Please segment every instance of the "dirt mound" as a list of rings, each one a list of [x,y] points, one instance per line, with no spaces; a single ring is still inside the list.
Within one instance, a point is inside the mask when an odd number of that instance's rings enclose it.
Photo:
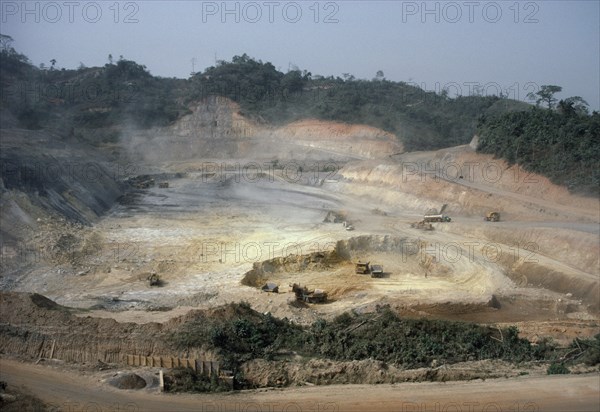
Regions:
[[[146,356],[200,357],[206,355],[202,350],[182,351],[172,346],[168,336],[186,319],[176,318],[166,324],[150,323],[141,324],[116,322],[116,320],[74,316],[74,310],[55,310],[63,307],[41,295],[12,292],[0,292],[0,346],[7,353],[33,358],[49,358],[60,359],[68,362],[95,363],[99,360],[105,363],[121,363],[127,354],[141,354]],[[198,313],[190,313],[188,319],[198,316]]]
[[[111,385],[119,389],[134,389],[132,390],[142,389],[146,387],[146,382],[143,378],[138,375],[133,373],[123,374],[110,381]]]
[[[335,251],[329,252],[316,252],[306,255],[292,255],[285,257],[279,257],[261,262],[255,262],[252,269],[245,274],[241,282],[244,285],[258,287],[262,287],[274,274],[309,271],[328,271],[343,262]]]
[[[44,309],[54,310],[61,309],[65,309],[62,306],[42,295],[35,293],[30,296],[32,302],[37,306]]]
[[[245,363],[242,367],[243,377],[256,387],[279,387],[310,384],[317,385],[348,384],[374,384],[408,382],[438,381],[439,382],[517,376],[525,369],[529,373],[544,373],[544,366],[521,365],[522,370],[518,367],[501,361],[489,360],[465,362],[457,364],[407,370],[379,361],[371,359],[356,361],[337,361],[317,359],[312,359],[305,362],[297,361],[268,361],[257,359]]]

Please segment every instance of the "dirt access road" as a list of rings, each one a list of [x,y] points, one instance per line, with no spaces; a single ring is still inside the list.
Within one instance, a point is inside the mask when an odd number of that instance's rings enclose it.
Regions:
[[[528,377],[506,380],[498,379],[483,381],[437,383],[407,383],[391,385],[347,385],[311,387],[277,390],[248,391],[232,394],[188,395],[168,395],[153,391],[129,391],[119,390],[98,382],[98,377],[5,359],[0,359],[0,380],[6,381],[9,385],[22,386],[61,411],[132,411],[271,411],[429,411],[597,411],[600,407],[600,378],[598,374]]]

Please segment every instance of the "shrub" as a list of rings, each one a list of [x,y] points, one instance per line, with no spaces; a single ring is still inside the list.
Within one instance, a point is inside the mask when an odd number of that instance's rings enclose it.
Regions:
[[[210,377],[196,373],[192,370],[187,368],[178,368],[165,376],[165,390],[168,392],[219,392],[228,391],[232,389],[225,383],[219,380],[217,376],[213,375]]]
[[[562,363],[557,363],[555,362],[550,365],[547,370],[547,374],[549,375],[554,374],[570,374],[570,370]]]

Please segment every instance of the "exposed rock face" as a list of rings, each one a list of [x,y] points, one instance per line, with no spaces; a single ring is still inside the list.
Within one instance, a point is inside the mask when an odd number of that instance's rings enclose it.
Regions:
[[[297,144],[309,148],[313,148],[345,154],[349,157],[368,158],[379,158],[403,151],[403,146],[393,134],[384,131],[370,126],[362,125],[355,125],[333,122],[307,119],[291,123],[283,127],[275,129],[271,134],[273,138]]]
[[[292,255],[285,257],[278,257],[261,262],[255,262],[252,269],[246,273],[241,282],[245,285],[260,287],[268,280],[268,276],[275,272],[299,272],[307,270],[312,270],[327,271],[342,261],[335,251],[327,251],[325,252],[315,252],[305,255]]]
[[[188,159],[233,158],[316,160],[342,160],[384,157],[403,151],[402,145],[394,135],[373,127],[315,120],[302,120],[279,127],[262,124],[247,118],[241,114],[239,105],[229,99],[221,97],[210,97],[191,107],[192,113],[182,117],[171,126],[144,131],[136,131],[123,137],[123,141],[133,159],[149,162],[184,160]]]
[[[100,215],[111,207],[114,202],[122,193],[122,188],[119,182],[119,166],[111,164],[94,148],[52,135],[47,132],[17,129],[2,129],[0,160],[2,167],[2,176],[3,208],[8,208],[13,216],[4,216],[14,224],[27,219],[28,212],[21,210],[15,199],[18,193],[26,193],[31,204],[50,212],[54,212],[73,221],[87,224],[93,221]]]

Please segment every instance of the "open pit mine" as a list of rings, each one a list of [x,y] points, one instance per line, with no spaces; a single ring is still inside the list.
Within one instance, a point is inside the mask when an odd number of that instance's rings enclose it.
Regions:
[[[478,142],[434,151],[406,152],[396,136],[374,127],[308,119],[281,126],[266,126],[243,116],[235,102],[212,96],[193,105],[189,113],[167,127],[121,131],[115,153],[42,130],[23,130],[7,115],[3,115],[1,139],[1,214],[2,266],[0,276],[0,381],[35,386],[33,393],[58,409],[68,410],[65,404],[117,406],[127,410],[199,410],[232,410],[249,398],[258,405],[289,402],[301,410],[363,410],[374,404],[382,410],[414,410],[411,405],[434,405],[435,393],[455,402],[468,394],[500,408],[568,407],[565,403],[534,403],[578,379],[572,396],[588,399],[597,391],[598,367],[582,364],[554,381],[545,375],[550,364],[536,361],[514,364],[503,360],[456,354],[456,360],[426,357],[414,364],[372,356],[367,342],[354,358],[344,358],[334,345],[351,345],[368,329],[370,337],[396,322],[449,321],[485,328],[491,352],[513,340],[538,347],[550,341],[564,349],[565,360],[583,353],[600,329],[599,199],[578,196],[540,176],[475,151]],[[186,372],[224,389],[242,390],[239,394],[164,395]],[[235,347],[261,331],[263,337],[243,357]],[[291,343],[283,349],[269,334],[284,330]],[[506,398],[488,396],[490,381]],[[285,391],[256,392],[264,387],[291,387]],[[433,387],[406,386],[423,380]],[[340,327],[327,339],[327,327]],[[313,355],[296,348],[311,346]],[[352,383],[356,386],[313,386]],[[519,336],[506,335],[516,327]]]

